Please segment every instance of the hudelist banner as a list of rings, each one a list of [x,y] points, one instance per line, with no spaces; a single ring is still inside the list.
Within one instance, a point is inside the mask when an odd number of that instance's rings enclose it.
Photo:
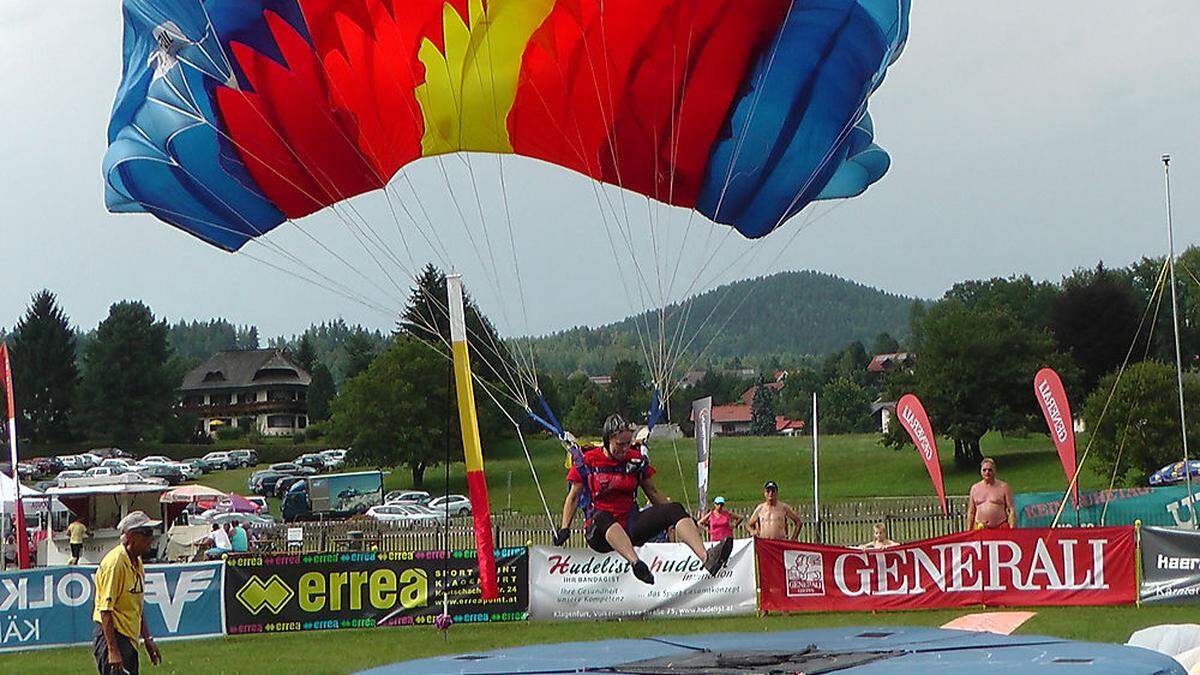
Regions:
[[[504,622],[526,620],[528,612],[528,553],[524,546],[495,550],[499,596],[496,600],[482,600],[475,551],[373,552],[242,555],[226,557],[225,602],[227,633],[237,634],[430,624],[442,610],[442,588],[449,589],[449,613],[456,623]]]
[[[1076,529],[1008,529],[971,531],[874,551],[759,539],[756,547],[762,611],[850,611],[943,608],[985,604],[991,606],[1084,605],[1128,604],[1135,599],[1134,529],[1130,527]]]
[[[638,548],[639,556],[650,568],[655,578],[655,585],[646,585],[633,576],[626,561],[615,553],[603,554],[587,549],[534,546],[530,550],[530,613],[533,620],[604,619],[635,617],[669,617],[750,614],[756,610],[753,539],[737,539],[727,565],[715,576],[710,576],[688,546],[681,543],[651,543]]]
[[[0,651],[7,651],[90,643],[92,639],[95,567],[74,566],[46,568],[0,573]],[[144,618],[151,633],[158,640],[215,636],[223,634],[222,599],[222,567],[220,562],[146,566],[143,605]]]
[[[1143,604],[1171,604],[1200,603],[1200,532],[1188,529],[1174,529],[1154,527],[1142,527],[1140,531],[1141,579],[1139,598]]]

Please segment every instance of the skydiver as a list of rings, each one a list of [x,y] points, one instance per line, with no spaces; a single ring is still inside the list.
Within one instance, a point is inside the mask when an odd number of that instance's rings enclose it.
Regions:
[[[582,456],[582,465],[572,466],[567,475],[570,487],[564,503],[561,525],[553,540],[559,547],[567,541],[575,511],[585,493],[590,503],[585,510],[585,538],[590,548],[601,553],[615,551],[630,564],[634,577],[647,584],[654,584],[653,572],[637,557],[636,548],[673,526],[676,538],[688,546],[711,575],[715,575],[727,562],[732,550],[733,540],[729,535],[710,549],[706,549],[698,526],[682,505],[672,501],[658,489],[652,480],[655,470],[644,453],[634,445],[633,433],[628,423],[617,413],[606,420],[603,430],[603,446],[588,449]],[[640,512],[637,508],[636,497],[639,487],[652,505]]]

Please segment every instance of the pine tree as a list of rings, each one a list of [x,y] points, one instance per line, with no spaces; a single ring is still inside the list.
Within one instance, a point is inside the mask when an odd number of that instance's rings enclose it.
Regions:
[[[755,435],[775,435],[775,422],[776,412],[775,397],[769,388],[765,386],[765,380],[760,377],[751,403],[751,433]]]
[[[167,338],[168,330],[165,321],[156,321],[150,308],[140,302],[124,301],[111,306],[108,317],[98,325],[95,337],[87,347],[81,389],[83,408],[91,432],[119,443],[135,442],[169,421],[179,382],[174,380],[168,364],[171,354]]]
[[[79,375],[75,360],[75,337],[66,316],[57,304],[55,295],[46,289],[33,296],[30,306],[16,327],[11,345],[16,403],[22,433],[35,442],[58,441],[67,439],[71,432],[71,421]]]
[[[323,364],[317,361],[311,372],[312,378],[308,390],[308,416],[310,421],[323,421],[329,418],[330,412],[330,401],[336,393],[333,378],[330,370]]]
[[[308,373],[313,374],[317,359],[315,347],[307,332],[300,337],[292,357],[298,365]]]

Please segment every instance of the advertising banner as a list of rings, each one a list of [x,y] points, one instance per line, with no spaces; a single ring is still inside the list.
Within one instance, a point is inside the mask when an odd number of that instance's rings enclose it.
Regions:
[[[765,611],[848,611],[941,608],[985,604],[991,606],[1092,605],[1133,603],[1135,594],[1134,533],[1131,527],[1080,530],[1016,529],[971,531],[877,550],[839,548],[760,539],[756,543],[761,609]]]
[[[93,567],[55,567],[0,574],[0,651],[90,643],[93,629],[92,615],[94,599]],[[146,567],[143,606],[144,615],[150,632],[159,640],[221,635],[223,631],[221,607],[222,593],[222,565],[218,562],[173,565],[150,565]]]
[[[647,585],[633,577],[626,562],[615,553],[601,554],[588,549],[560,548],[535,546],[530,549],[530,614],[534,620],[600,619],[634,617],[668,617],[749,614],[755,611],[755,583],[753,539],[737,539],[727,566],[715,576],[710,576],[687,546],[679,543],[646,544],[638,549],[640,558],[647,563],[655,577],[654,585]]]
[[[1058,375],[1053,369],[1043,368],[1036,373],[1033,383],[1035,395],[1042,410],[1065,473],[1067,485],[1071,484],[1076,472],[1076,451],[1072,417],[1065,389]],[[1079,494],[1077,481],[1072,491],[1074,501],[1078,502]]]
[[[897,403],[897,418],[909,435],[924,463],[941,505],[944,514],[948,513],[945,497],[940,462],[931,425],[920,401],[913,394],[904,394]]]
[[[1176,604],[1200,602],[1200,532],[1193,530],[1172,529],[1153,527],[1142,527],[1140,533],[1142,577],[1138,597],[1143,604]]]
[[[225,607],[228,634],[237,634],[430,624],[442,610],[442,588],[449,592],[449,612],[455,623],[521,621],[528,617],[528,551],[523,547],[496,550],[499,598],[485,601],[481,597],[475,551],[373,552],[229,556],[226,560]]]
[[[698,484],[696,513],[701,513],[709,509],[708,496],[709,470],[712,430],[712,396],[693,401],[692,408],[692,419],[694,423],[694,434],[697,451],[697,476]]]
[[[1080,492],[1078,510],[1070,503],[1066,504],[1058,526],[1132,525],[1135,520],[1141,520],[1142,524],[1172,527],[1188,527],[1191,523],[1186,486],[1179,486],[1151,488],[1147,487]],[[1050,527],[1062,499],[1063,492],[1018,493],[1014,497],[1017,526],[1027,528]],[[1194,490],[1200,503],[1200,486]]]

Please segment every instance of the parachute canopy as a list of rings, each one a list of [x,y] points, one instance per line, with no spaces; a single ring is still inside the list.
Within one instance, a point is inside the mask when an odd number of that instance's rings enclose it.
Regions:
[[[889,157],[875,143],[866,103],[907,39],[908,0],[124,0],[124,71],[110,121],[104,171],[108,209],[152,214],[214,245],[233,251],[282,223],[385,185],[404,165],[424,157],[456,152],[511,153],[552,163],[663,203],[692,209],[751,238],[766,235],[814,200],[856,196],[887,172]]]

